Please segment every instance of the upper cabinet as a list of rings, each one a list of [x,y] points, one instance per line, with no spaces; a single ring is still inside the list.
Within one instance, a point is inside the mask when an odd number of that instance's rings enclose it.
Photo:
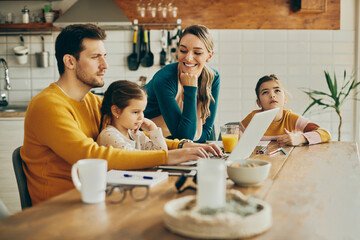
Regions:
[[[329,29],[333,30],[340,29],[340,0],[224,0],[186,0],[176,1],[164,0],[163,3],[167,4],[173,2],[177,8],[177,18],[182,19],[182,28],[194,24],[202,24],[211,29]],[[164,18],[158,13],[154,19],[147,11],[144,18],[138,13],[136,4],[141,0],[114,0],[127,16],[131,20],[138,19],[140,23],[176,22],[176,19],[168,16]],[[142,0],[146,8],[150,0]],[[160,0],[153,1],[156,8]]]

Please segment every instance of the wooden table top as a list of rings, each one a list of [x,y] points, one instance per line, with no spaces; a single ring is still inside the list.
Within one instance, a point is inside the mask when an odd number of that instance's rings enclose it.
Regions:
[[[259,186],[246,188],[230,185],[229,187],[237,189],[247,195],[251,195],[266,201],[272,206],[273,216],[273,226],[267,232],[249,239],[302,239],[360,239],[360,169],[358,151],[356,144],[347,142],[331,142],[322,144],[292,148],[286,147],[288,155],[276,154],[271,156],[253,154],[251,158],[264,159],[271,161],[272,165],[268,179]],[[178,177],[169,177],[168,180],[151,188],[149,197],[145,201],[135,202],[129,196],[120,204],[112,204],[107,202],[96,204],[83,204],[79,192],[74,189],[33,207],[1,220],[0,225],[0,239],[188,239],[171,232],[165,228],[163,207],[170,200],[196,193],[190,190],[178,195],[174,185]],[[278,147],[272,142],[269,151]],[[191,185],[191,178],[186,182]]]

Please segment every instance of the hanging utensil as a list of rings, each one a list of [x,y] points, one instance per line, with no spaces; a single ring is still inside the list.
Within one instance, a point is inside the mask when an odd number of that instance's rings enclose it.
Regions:
[[[37,52],[35,53],[37,65],[37,67],[40,67],[45,68],[49,66],[49,52],[47,51],[45,51],[45,45],[44,38],[41,34],[42,47],[42,51],[41,52]]]
[[[167,48],[167,39],[165,30],[162,30],[161,43],[161,47],[162,49],[160,53],[160,65],[161,67],[165,66],[166,60],[166,53],[165,49]]]
[[[151,49],[150,44],[151,46],[150,39],[150,30],[148,30],[148,52],[149,58],[148,67],[149,67],[153,66],[154,62],[154,55],[151,51]]]
[[[143,37],[144,37],[143,45],[144,47],[142,53],[143,51],[143,57],[141,59],[140,64],[144,67],[149,67],[153,65],[153,55],[151,56],[149,52],[148,45],[148,37],[147,30],[144,30],[143,33],[144,33]]]
[[[143,67],[144,66],[144,62],[143,58],[145,57],[147,50],[147,44],[145,42],[145,30],[141,29],[140,32],[140,59],[140,63]]]
[[[133,39],[133,53],[130,54],[127,58],[127,62],[129,69],[130,70],[134,71],[138,69],[139,65],[138,59],[138,55],[136,50],[137,42],[137,34],[138,36],[137,30],[134,30]]]
[[[165,64],[168,64],[172,62],[171,51],[170,53],[171,47],[171,42],[170,31],[167,31],[167,50],[166,55],[167,53],[166,60]]]

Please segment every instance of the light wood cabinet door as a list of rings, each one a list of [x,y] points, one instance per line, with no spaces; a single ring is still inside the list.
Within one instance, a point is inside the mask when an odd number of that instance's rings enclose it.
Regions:
[[[0,198],[4,203],[9,210],[11,214],[16,212],[21,211],[20,199],[17,186],[15,175],[13,168],[12,159],[12,154],[15,149],[23,144],[24,128],[24,118],[0,118]]]

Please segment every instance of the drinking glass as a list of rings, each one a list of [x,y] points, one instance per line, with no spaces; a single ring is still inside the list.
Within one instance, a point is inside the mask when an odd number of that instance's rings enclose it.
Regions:
[[[240,128],[239,125],[225,125],[220,127],[221,136],[223,144],[224,150],[227,153],[231,153],[232,151],[235,147],[238,141],[240,132]]]
[[[211,208],[213,209],[225,207],[226,203],[226,168],[224,160],[220,159],[200,159],[198,163],[198,167],[197,182],[198,185],[197,190],[197,205],[200,209],[207,208]]]
[[[178,9],[173,2],[174,1],[172,1],[168,3],[167,12],[168,10],[168,16],[171,17],[176,18],[177,16],[177,11]]]
[[[147,5],[147,13],[149,17],[155,18],[156,16],[156,8],[154,4],[153,0],[151,0]]]
[[[166,18],[167,14],[167,8],[163,1],[163,0],[162,1],[158,3],[158,8],[157,8],[159,16],[165,18]]]
[[[141,17],[145,17],[145,12],[146,10],[144,2],[141,0],[139,1],[141,2],[137,3],[137,11],[140,16]]]

